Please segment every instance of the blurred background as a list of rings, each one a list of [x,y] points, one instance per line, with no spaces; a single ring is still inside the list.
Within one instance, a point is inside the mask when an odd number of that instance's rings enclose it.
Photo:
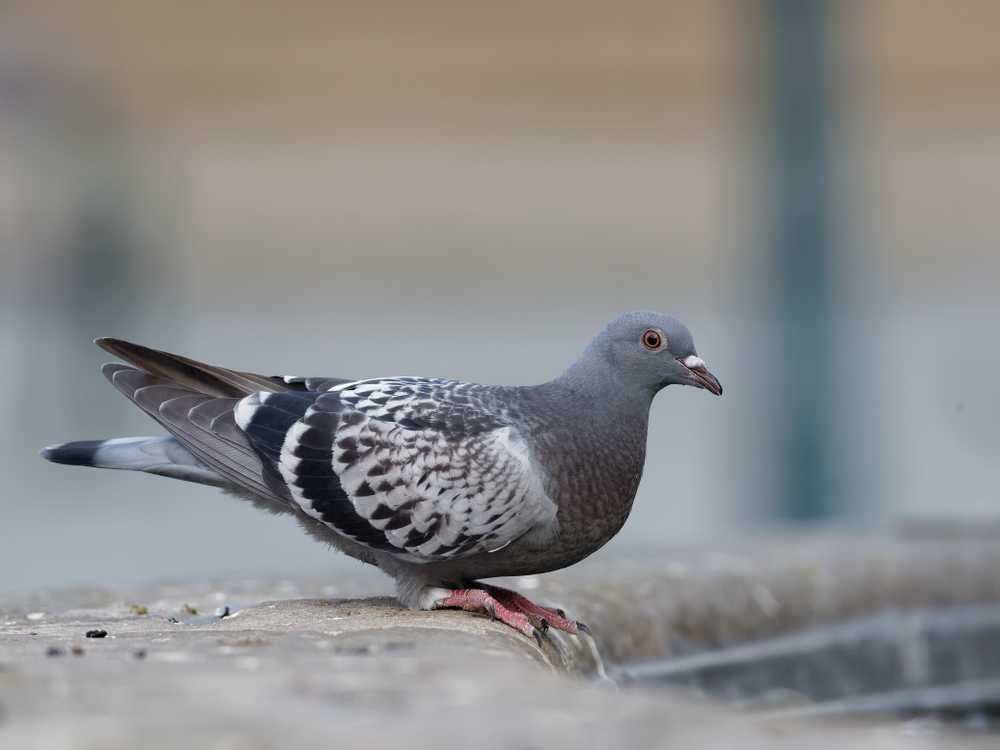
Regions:
[[[450,2],[201,2],[12,0],[0,11],[0,589],[329,568],[331,577],[355,564],[308,540],[290,520],[269,517],[212,489],[142,475],[51,466],[36,451],[52,441],[156,433],[158,428],[103,381],[94,336],[113,335],[244,370],[357,377],[403,373],[511,383],[539,382],[557,374],[608,319],[627,309],[670,311],[690,324],[701,354],[726,387],[722,400],[693,389],[669,389],[655,402],[646,473],[630,523],[601,555],[645,545],[722,543],[747,530],[797,522],[886,529],[906,520],[977,523],[996,517],[1000,482],[1000,383],[998,211],[1000,188],[1000,6],[994,2],[671,1],[486,3]]]

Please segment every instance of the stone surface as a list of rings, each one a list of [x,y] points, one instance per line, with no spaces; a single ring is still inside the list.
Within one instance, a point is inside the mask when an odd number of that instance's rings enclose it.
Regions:
[[[916,538],[799,534],[756,539],[738,544],[720,544],[719,548],[661,552],[577,567],[539,579],[543,597],[560,605],[591,626],[606,662],[615,665],[656,660],[746,643],[888,610],[929,609],[1000,602],[1000,534]]]
[[[114,590],[96,589],[29,593],[0,601],[0,746],[24,748],[156,748],[182,745],[219,748],[336,747],[651,747],[821,747],[866,742],[889,748],[912,746],[914,732],[955,747],[993,747],[997,737],[897,722],[854,723],[762,722],[676,691],[642,688],[619,689],[594,676],[624,664],[740,643],[879,610],[1000,601],[1000,547],[995,540],[798,539],[767,540],[720,552],[681,551],[633,560],[595,561],[555,575],[509,581],[540,601],[558,604],[591,625],[604,662],[599,664],[587,642],[555,633],[541,648],[504,626],[464,612],[404,612],[390,598],[358,599],[359,594],[386,591],[386,581],[361,567],[351,581],[233,581]],[[106,638],[87,638],[90,630],[107,630]]]

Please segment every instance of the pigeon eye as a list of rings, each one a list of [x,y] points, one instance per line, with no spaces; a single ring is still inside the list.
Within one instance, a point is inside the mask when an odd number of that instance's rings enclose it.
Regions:
[[[653,329],[648,329],[643,333],[641,341],[644,347],[651,351],[658,351],[665,347],[666,341],[665,337],[659,330]]]

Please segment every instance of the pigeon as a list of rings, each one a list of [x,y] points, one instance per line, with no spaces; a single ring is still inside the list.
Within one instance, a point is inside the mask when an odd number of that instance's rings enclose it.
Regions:
[[[630,512],[644,467],[649,410],[655,394],[669,384],[691,385],[721,396],[722,386],[696,352],[689,328],[673,317],[655,312],[629,312],[610,322],[560,376],[536,386],[485,385],[433,377],[401,376],[368,378],[269,376],[227,369],[110,337],[95,340],[102,349],[131,364],[105,364],[102,373],[116,388],[163,427],[169,435],[69,442],[46,447],[41,456],[55,463],[137,471],[218,487],[273,513],[294,515],[311,535],[386,573],[395,580],[400,604],[415,609],[455,608],[484,613],[533,638],[552,627],[575,635],[586,628],[559,609],[538,605],[519,593],[482,582],[492,577],[540,574],[570,566],[600,549],[621,529]]]

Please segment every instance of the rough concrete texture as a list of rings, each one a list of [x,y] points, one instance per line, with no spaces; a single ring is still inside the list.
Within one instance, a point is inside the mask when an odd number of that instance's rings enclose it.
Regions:
[[[992,748],[997,737],[931,729],[922,724],[891,722],[863,723],[763,722],[677,692],[634,688],[621,690],[593,676],[601,670],[586,643],[556,634],[541,647],[489,619],[460,612],[403,612],[389,598],[355,599],[362,591],[386,591],[385,582],[360,568],[356,577],[333,590],[321,581],[244,581],[112,591],[100,589],[46,592],[6,598],[0,605],[0,748],[155,748],[181,745],[218,748],[357,747],[494,747],[517,748],[606,747],[828,747],[860,742],[890,748],[925,744]],[[591,563],[561,574],[513,581],[534,598],[563,605],[591,625],[609,671],[619,664],[736,643],[879,609],[1000,601],[1000,544],[993,540],[903,541],[842,539],[774,540],[723,553],[678,553],[639,560]],[[108,632],[104,638],[85,636],[94,629]]]

